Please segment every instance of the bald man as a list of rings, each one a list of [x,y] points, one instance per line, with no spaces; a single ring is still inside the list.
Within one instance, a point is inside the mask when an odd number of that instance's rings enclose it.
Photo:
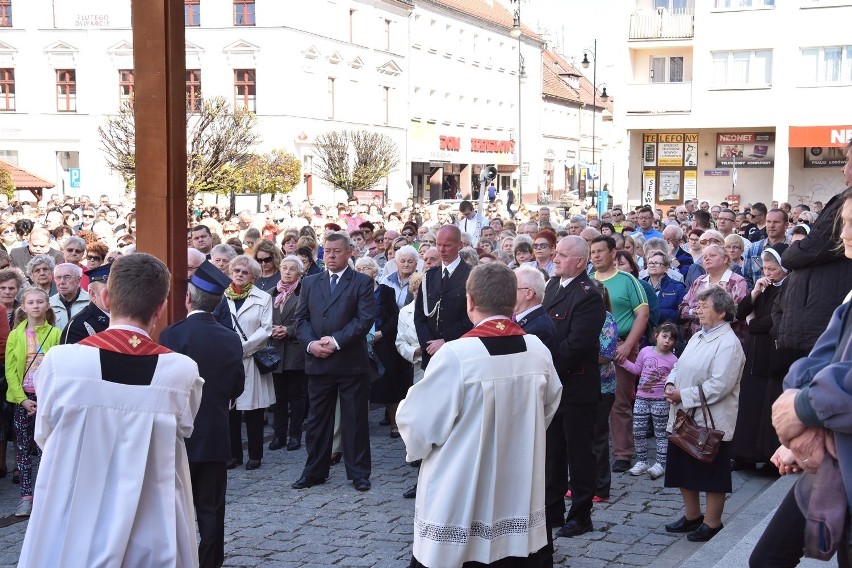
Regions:
[[[194,248],[187,248],[187,279],[191,278],[200,265],[206,260],[205,254]]]

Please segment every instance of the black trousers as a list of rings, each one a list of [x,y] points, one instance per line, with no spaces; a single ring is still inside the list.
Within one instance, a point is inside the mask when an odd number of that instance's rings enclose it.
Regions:
[[[200,568],[220,568],[224,561],[224,535],[227,477],[226,462],[190,462],[189,467],[192,484],[192,489],[200,540],[198,551]]]
[[[336,402],[339,394],[341,411],[341,445],[348,479],[369,478],[371,473],[371,457],[368,418],[369,404],[369,380],[367,375],[308,375],[308,394],[310,406],[305,441],[308,457],[302,475],[323,480],[329,476],[334,425],[334,418]]]
[[[609,439],[610,435],[609,422],[609,415],[615,399],[615,393],[602,394],[596,410],[593,445],[596,463],[596,482],[595,495],[605,497],[610,496],[611,482],[610,451]]]
[[[579,523],[589,522],[591,518],[592,501],[596,487],[596,460],[593,448],[594,429],[598,403],[560,406],[546,433],[546,462],[545,473],[546,479],[545,496],[547,511],[548,528],[573,520]],[[565,494],[568,488],[568,473],[569,469],[571,478],[572,505],[565,519]]]
[[[289,370],[282,373],[273,373],[273,379],[276,401],[274,408],[274,423],[275,437],[284,440],[289,436],[301,439],[302,425],[305,415],[305,405],[307,385],[307,379],[303,371],[297,370]],[[288,426],[288,410],[289,412],[289,429]]]
[[[231,456],[241,464],[243,460],[241,422],[243,415],[245,418],[246,430],[248,445],[248,456],[250,460],[262,460],[263,454],[263,441],[264,413],[265,409],[254,409],[256,410],[245,411],[231,410],[229,413],[229,421],[231,445]]]
[[[805,519],[795,500],[794,487],[786,495],[755,547],[749,559],[749,566],[753,568],[784,568],[797,566],[804,555],[804,545]],[[849,539],[849,520],[844,531],[844,541],[840,546],[836,555],[837,565],[842,568],[848,567],[852,558],[852,552],[848,543]]]

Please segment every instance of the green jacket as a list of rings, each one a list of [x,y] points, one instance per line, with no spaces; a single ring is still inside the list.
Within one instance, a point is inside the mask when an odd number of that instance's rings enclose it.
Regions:
[[[22,387],[23,376],[26,369],[27,356],[26,333],[27,323],[26,319],[13,329],[9,334],[6,347],[5,368],[5,373],[8,386],[6,396],[7,401],[18,405],[27,398]],[[47,322],[35,329],[39,345],[44,353],[60,342],[61,333],[59,329],[52,326]]]

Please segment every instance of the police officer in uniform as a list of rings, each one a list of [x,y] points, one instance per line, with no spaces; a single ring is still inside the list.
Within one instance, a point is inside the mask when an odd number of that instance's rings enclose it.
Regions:
[[[89,279],[88,291],[90,298],[90,303],[69,321],[62,333],[60,344],[75,344],[84,339],[95,334],[106,330],[110,322],[109,314],[103,308],[103,301],[101,297],[101,291],[105,289],[110,270],[111,264],[106,264],[84,272]]]

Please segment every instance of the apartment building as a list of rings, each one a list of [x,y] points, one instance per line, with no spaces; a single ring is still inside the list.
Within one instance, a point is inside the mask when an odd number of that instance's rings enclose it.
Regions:
[[[787,201],[794,203],[824,202],[845,186],[840,173],[843,143],[852,136],[847,107],[852,91],[852,41],[843,22],[852,21],[852,0],[634,0],[628,9],[629,33],[620,67],[625,71],[615,118],[627,129],[629,139],[628,200],[635,204],[677,205],[690,198],[712,201]]]

